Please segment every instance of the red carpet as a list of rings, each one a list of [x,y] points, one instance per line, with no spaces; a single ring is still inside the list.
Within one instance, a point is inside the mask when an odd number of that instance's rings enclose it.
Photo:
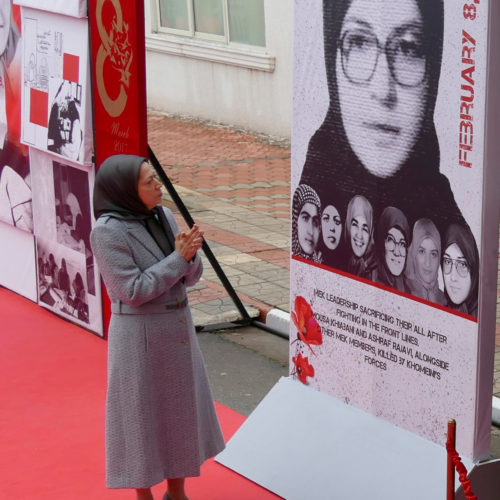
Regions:
[[[135,494],[129,490],[107,490],[104,485],[104,413],[106,354],[106,342],[90,333],[61,319],[33,303],[5,289],[0,286],[0,474],[0,499],[66,500],[135,499]],[[277,500],[277,496],[211,460],[204,465],[201,477],[188,479],[187,492],[191,500]],[[219,403],[217,409],[226,440],[228,440],[244,421],[244,417]],[[156,499],[161,499],[164,489],[163,484],[152,489]]]

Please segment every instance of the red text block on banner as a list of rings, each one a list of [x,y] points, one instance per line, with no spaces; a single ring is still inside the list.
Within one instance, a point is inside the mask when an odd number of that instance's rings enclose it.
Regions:
[[[63,79],[69,81],[77,83],[79,82],[79,57],[68,53],[64,53],[63,58]]]
[[[37,89],[31,88],[30,91],[30,122],[43,127],[47,127],[48,119],[48,93],[41,91]]]

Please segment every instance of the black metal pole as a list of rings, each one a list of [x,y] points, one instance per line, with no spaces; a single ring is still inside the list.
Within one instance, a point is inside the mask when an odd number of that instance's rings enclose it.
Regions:
[[[202,248],[206,256],[224,287],[245,321],[245,324],[249,324],[252,320],[246,309],[228,279],[205,239],[203,239]],[[184,219],[190,228],[194,225],[194,221],[172,183],[163,169],[159,161],[152,150],[150,146],[148,146],[150,160],[157,173],[164,185],[173,201],[179,210]]]

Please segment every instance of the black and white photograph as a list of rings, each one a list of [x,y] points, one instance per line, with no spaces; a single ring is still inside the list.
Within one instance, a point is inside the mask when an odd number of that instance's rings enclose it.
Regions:
[[[441,242],[451,227],[461,226],[468,232],[474,255],[478,255],[477,244],[467,221],[457,203],[448,177],[442,172],[441,147],[435,124],[436,105],[441,74],[444,34],[444,0],[400,0],[388,15],[382,15],[385,3],[380,0],[324,0],[323,5],[323,42],[328,104],[323,121],[310,138],[300,174],[298,192],[304,186],[316,193],[320,207],[332,206],[340,226],[345,213],[342,238],[330,234],[330,241],[343,242],[338,250],[327,247],[328,236],[321,233],[309,238],[315,249],[306,251],[299,243],[298,224],[292,226],[293,254],[415,296],[433,303],[472,314],[473,308],[460,308],[445,291]],[[404,226],[409,228],[402,244],[396,247],[397,258],[404,252],[404,267],[398,275],[390,273],[382,247],[395,245],[394,237],[379,230],[389,207],[397,210]],[[292,212],[299,214],[302,197],[293,198]],[[464,272],[473,283],[475,270],[467,264]],[[476,295],[472,300],[477,303],[477,287],[468,292]],[[427,236],[416,241],[413,237]]]
[[[54,311],[81,322],[88,324],[89,320],[88,290],[81,272],[81,263],[71,259],[71,252],[64,252],[63,248],[55,246],[42,238],[37,238],[37,253],[39,300]]]
[[[59,154],[73,161],[79,161],[82,152],[83,136],[80,114],[82,91],[82,86],[73,82],[63,80],[56,94],[51,106],[48,125],[48,140],[47,149],[52,152]]]
[[[477,316],[478,307],[479,265],[479,256],[476,244],[473,236],[469,228],[463,225],[451,224],[447,230],[443,243],[443,273],[445,289],[445,296],[447,305],[468,315]]]
[[[377,242],[375,249],[377,260],[377,266],[372,277],[377,282],[393,289],[405,292],[409,292],[405,277],[405,272],[407,263],[408,247],[408,242],[411,241],[409,225],[405,216],[400,210],[394,207],[388,207],[382,212],[377,229]]]
[[[316,192],[309,186],[302,184],[296,188],[293,196],[292,213],[292,250],[293,254],[319,262],[319,257],[317,249],[320,235],[320,215],[321,205],[320,200]]]
[[[30,153],[33,180],[38,188],[34,193],[34,231],[37,243],[38,287],[40,304],[65,317],[102,335],[102,317],[100,289],[96,282],[97,273],[93,254],[90,247],[89,239],[91,224],[90,185],[92,179],[91,170],[77,164],[65,163],[51,154],[31,148]]]
[[[53,166],[54,189],[57,233],[57,242],[67,247],[84,254],[87,264],[86,275],[90,294],[95,295],[95,284],[92,253],[89,240],[91,227],[89,187],[87,173],[76,168],[54,161]]]

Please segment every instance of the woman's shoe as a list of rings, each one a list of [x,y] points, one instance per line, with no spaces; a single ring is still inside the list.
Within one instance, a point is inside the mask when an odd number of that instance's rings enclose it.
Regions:
[[[167,492],[166,491],[163,497],[163,500],[172,500],[170,496],[169,496]]]

